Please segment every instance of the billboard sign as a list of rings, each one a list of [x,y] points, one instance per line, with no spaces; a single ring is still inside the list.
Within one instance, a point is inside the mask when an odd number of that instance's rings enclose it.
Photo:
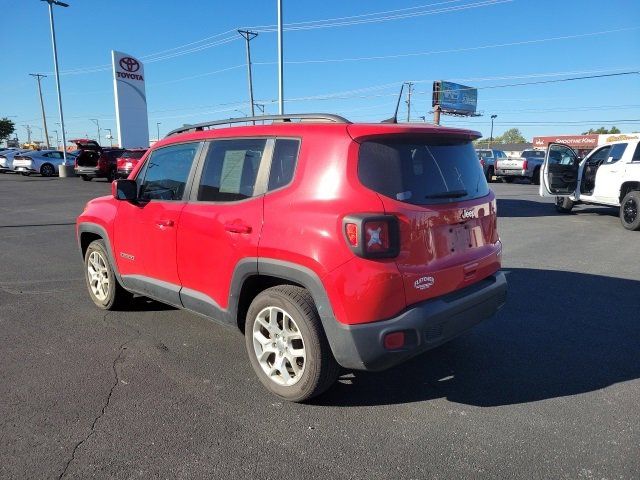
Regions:
[[[122,52],[112,51],[112,61],[118,143],[121,148],[132,148],[141,147],[145,148],[149,146],[148,116],[145,86],[144,67],[141,61],[132,56]]]
[[[477,88],[466,86],[446,81],[436,81],[433,85],[433,94],[432,107],[439,106],[441,112],[470,116],[475,114],[477,105]]]
[[[598,134],[590,134],[588,135],[567,135],[533,137],[533,146],[536,148],[546,148],[551,143],[561,143],[577,149],[592,149],[598,145]]]

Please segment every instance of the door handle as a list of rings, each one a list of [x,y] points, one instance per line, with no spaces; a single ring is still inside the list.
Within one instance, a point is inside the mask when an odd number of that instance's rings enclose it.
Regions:
[[[251,233],[252,229],[251,226],[245,224],[239,223],[225,223],[224,227],[226,231],[234,233],[247,234]]]
[[[174,226],[174,221],[169,219],[167,220],[161,220],[156,222],[156,225],[161,229],[172,227]]]

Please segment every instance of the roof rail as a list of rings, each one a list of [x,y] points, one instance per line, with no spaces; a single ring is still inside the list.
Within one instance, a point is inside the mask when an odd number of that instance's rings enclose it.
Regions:
[[[312,113],[306,113],[304,114],[276,115],[268,115],[249,117],[230,118],[222,120],[218,120],[188,125],[175,129],[169,132],[166,137],[190,131],[201,131],[209,127],[239,123],[255,122],[260,121],[270,120],[274,122],[291,122],[295,120],[317,120],[338,123],[352,123],[343,117],[334,114]]]

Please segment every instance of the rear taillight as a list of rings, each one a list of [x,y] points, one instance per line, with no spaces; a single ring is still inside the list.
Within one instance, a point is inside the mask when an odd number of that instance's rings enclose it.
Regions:
[[[522,167],[523,170],[526,170],[528,166],[528,161],[526,158],[523,162]]]
[[[399,230],[398,221],[396,217],[392,215],[376,215],[359,214],[346,216],[343,221],[343,230],[347,244],[356,255],[366,258],[389,258],[396,257],[399,252]]]
[[[481,166],[483,167],[485,166],[485,162],[484,159],[481,158],[480,161]]]
[[[99,168],[97,169],[102,169],[106,168],[107,164],[107,163],[104,158],[99,158],[96,165]]]

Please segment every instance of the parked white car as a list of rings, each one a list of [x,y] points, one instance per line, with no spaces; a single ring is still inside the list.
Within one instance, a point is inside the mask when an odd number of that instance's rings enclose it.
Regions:
[[[23,152],[15,156],[13,162],[13,169],[16,171],[28,176],[32,173],[39,173],[43,176],[48,177],[58,174],[60,165],[64,163],[63,152],[55,150],[45,150],[37,151],[33,151]],[[73,162],[74,157],[67,153],[67,162]]]
[[[566,213],[570,212],[573,206],[580,203],[620,207],[620,221],[627,230],[640,230],[640,140],[635,140],[615,142],[596,148],[581,161],[573,148],[563,144],[552,143],[548,147],[542,170],[542,180],[539,191],[541,196],[556,197],[556,208],[559,212]]]
[[[21,149],[16,149],[10,148],[0,152],[0,173],[10,172],[13,171],[13,161],[15,156],[21,153],[27,152],[29,150]]]

